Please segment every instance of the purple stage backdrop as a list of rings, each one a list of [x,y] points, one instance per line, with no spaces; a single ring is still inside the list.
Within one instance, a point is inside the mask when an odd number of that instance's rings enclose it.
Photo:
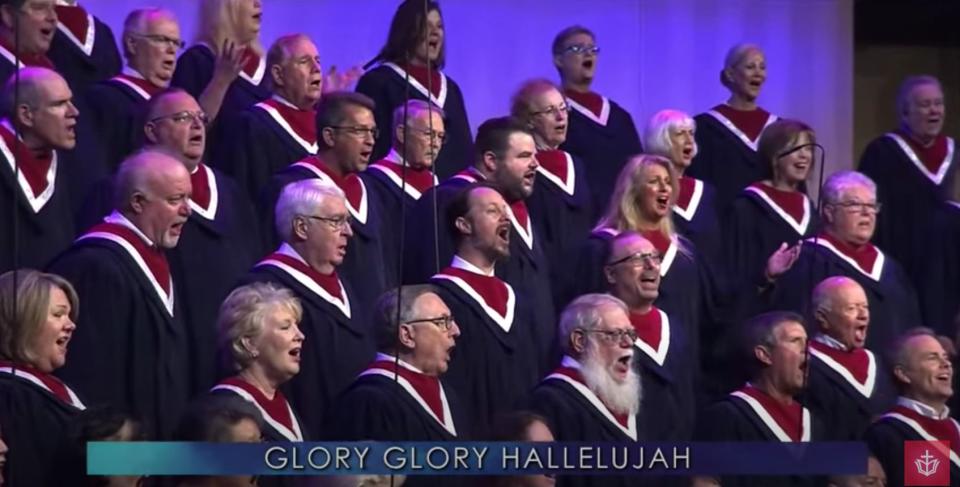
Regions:
[[[851,167],[853,159],[853,0],[442,0],[447,34],[447,71],[463,89],[472,128],[489,117],[505,114],[512,91],[527,77],[556,77],[549,50],[553,37],[561,28],[580,23],[596,32],[601,49],[596,90],[613,99],[630,111],[641,130],[649,116],[661,108],[676,108],[696,114],[724,100],[726,93],[717,79],[727,48],[740,41],[760,44],[767,53],[768,78],[760,104],[777,115],[799,118],[813,126],[826,150],[828,172]],[[333,64],[341,68],[365,63],[378,51],[384,40],[398,0],[264,0],[263,42],[267,47],[279,34],[305,32],[317,43],[325,69]],[[197,0],[81,0],[82,4],[110,25],[119,38],[125,14],[136,7],[162,4],[178,15],[185,40],[194,37]]]

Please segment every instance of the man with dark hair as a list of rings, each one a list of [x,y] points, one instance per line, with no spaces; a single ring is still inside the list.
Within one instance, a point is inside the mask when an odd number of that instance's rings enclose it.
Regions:
[[[826,433],[809,410],[795,399],[804,389],[807,366],[807,337],[801,315],[790,312],[774,311],[754,317],[745,324],[740,339],[739,361],[750,381],[699,415],[695,437],[698,441],[807,442],[821,439]],[[821,485],[817,479],[796,477],[782,478],[760,477],[724,477],[720,483],[724,486],[794,486]],[[699,485],[710,485],[710,478],[698,478]]]
[[[266,85],[272,93],[271,98],[256,104],[224,120],[229,137],[222,137],[213,151],[212,160],[217,161],[221,168],[236,179],[252,199],[256,199],[263,186],[269,183],[271,176],[292,163],[316,154],[318,150],[316,119],[316,105],[321,96],[323,77],[317,48],[308,36],[301,34],[290,34],[279,37],[269,49],[266,59]]]
[[[948,354],[929,328],[913,328],[896,339],[891,348],[888,361],[893,380],[899,394],[895,406],[869,427],[864,435],[864,439],[873,454],[878,458],[892,485],[903,485],[905,481],[905,468],[912,468],[915,462],[921,462],[922,451],[910,458],[905,457],[905,441],[939,440],[947,442],[950,451],[941,453],[948,459],[939,466],[949,469],[949,478],[955,483],[960,476],[960,424],[950,417],[948,402],[953,395],[953,368]]]
[[[810,368],[807,386],[800,399],[824,423],[827,439],[838,441],[858,441],[874,416],[883,412],[892,404],[894,394],[877,356],[865,347],[870,321],[869,303],[862,287],[850,278],[837,276],[825,279],[814,289],[812,298],[813,314],[817,330],[809,344]]]
[[[180,420],[174,437],[175,441],[214,443],[261,443],[263,420],[255,406],[239,397],[231,395],[209,395],[192,403]],[[254,478],[247,476],[234,477],[208,478],[210,485],[256,485]],[[184,482],[193,485],[189,479],[200,483],[198,477],[185,477]]]
[[[268,247],[276,247],[277,235],[271,232],[275,203],[282,188],[290,183],[306,179],[316,179],[339,188],[345,195],[354,237],[342,268],[343,275],[354,285],[357,292],[354,303],[362,309],[369,309],[388,287],[380,236],[382,226],[381,205],[375,194],[368,190],[359,173],[366,169],[370,159],[374,142],[379,134],[373,113],[374,103],[365,95],[349,92],[326,93],[317,107],[316,116],[318,151],[316,155],[307,157],[283,169],[272,177],[258,200],[260,221],[267,225],[264,234]]]
[[[56,5],[57,23],[57,30],[53,37],[48,54],[60,73],[69,80],[75,89],[83,90],[97,82],[107,80],[121,71],[121,60],[114,35],[110,27],[78,4],[78,0],[59,0]]]
[[[20,72],[19,83],[12,78],[5,84],[0,100],[4,117],[0,123],[0,215],[0,273],[15,268],[41,268],[58,253],[68,247],[75,235],[74,216],[70,198],[70,182],[59,152],[74,148],[76,141],[75,129],[78,112],[72,101],[72,92],[63,78],[53,71],[43,68],[25,68]],[[14,107],[14,92],[19,88],[19,99]],[[14,165],[18,165],[19,177],[14,174]],[[14,262],[14,248],[18,259]]]
[[[590,90],[596,71],[599,50],[594,33],[583,26],[571,26],[558,33],[552,44],[552,59],[559,73],[561,84],[571,109],[566,139],[560,148],[582,159],[590,170],[585,172],[586,180],[593,196],[593,208],[600,212],[607,204],[606,198],[611,194],[618,173],[629,158],[642,152],[640,139],[630,114],[616,103]]]
[[[447,381],[470,408],[474,432],[488,431],[492,418],[514,407],[535,383],[543,367],[542,362],[552,341],[542,335],[531,315],[530,301],[524,291],[495,276],[494,266],[510,257],[510,224],[507,205],[500,193],[488,184],[479,183],[461,190],[449,204],[446,223],[454,238],[457,250],[448,266],[429,280],[458,321],[461,334],[451,360]]]

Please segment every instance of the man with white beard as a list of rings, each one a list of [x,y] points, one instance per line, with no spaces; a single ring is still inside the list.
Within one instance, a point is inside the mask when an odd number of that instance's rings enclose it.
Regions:
[[[637,416],[641,397],[640,382],[633,369],[634,347],[637,335],[630,321],[626,304],[618,298],[605,294],[587,294],[574,299],[564,310],[561,316],[558,331],[564,355],[559,366],[539,384],[533,393],[530,403],[531,408],[548,419],[549,426],[558,442],[622,442],[639,440]],[[585,476],[581,477],[561,477],[557,478],[559,486],[619,486],[636,485],[640,477]]]

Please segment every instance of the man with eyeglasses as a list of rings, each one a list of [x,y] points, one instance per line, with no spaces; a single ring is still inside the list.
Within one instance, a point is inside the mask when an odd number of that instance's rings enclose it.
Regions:
[[[334,400],[372,359],[375,351],[375,338],[368,324],[370,305],[358,300],[354,289],[364,284],[354,284],[350,277],[339,272],[348,254],[348,243],[354,236],[349,202],[341,188],[315,178],[308,178],[291,183],[283,188],[275,207],[276,230],[282,240],[277,250],[256,264],[250,272],[240,280],[239,285],[255,282],[270,282],[290,289],[301,302],[303,314],[300,326],[305,338],[301,356],[301,371],[289,383],[289,400],[300,414],[308,432],[305,437],[317,438],[323,436],[323,420]]]
[[[593,206],[598,211],[603,211],[620,170],[629,158],[642,152],[641,142],[635,125],[630,114],[616,103],[590,89],[596,73],[599,49],[596,44],[596,37],[592,31],[582,26],[576,25],[562,30],[555,38],[552,45],[552,60],[558,71],[563,91],[571,108],[566,139],[560,148],[582,159],[588,169],[584,179],[593,197]]]
[[[876,187],[872,180],[861,173],[853,171],[841,171],[830,176],[824,184],[821,211],[822,231],[817,235],[804,241],[797,258],[781,275],[768,275],[761,279],[770,309],[809,310],[812,289],[820,282],[830,276],[844,276],[852,279],[862,286],[866,292],[872,317],[866,347],[873,349],[882,349],[890,345],[893,339],[909,326],[922,323],[917,297],[912,283],[896,260],[871,243],[881,207],[877,200]]]
[[[60,73],[66,77],[77,90],[84,90],[95,83],[108,79],[121,71],[121,60],[115,37],[110,27],[79,4],[77,0],[58,0],[56,5],[57,23],[57,30],[53,37],[48,54]]]
[[[557,442],[635,442],[646,438],[639,416],[641,403],[641,382],[634,368],[636,332],[629,319],[627,305],[617,298],[607,294],[587,294],[574,299],[561,313],[557,334],[564,354],[558,366],[534,390],[528,401],[532,409],[546,418]],[[643,485],[642,477],[584,476],[585,477],[563,477],[564,485],[588,486],[628,486]]]
[[[690,439],[695,416],[694,379],[699,368],[689,336],[697,332],[655,306],[659,293],[661,257],[652,243],[635,232],[623,232],[610,241],[610,253],[604,271],[610,294],[623,301],[629,309],[629,319],[637,336],[633,344],[635,355],[634,363],[644,392],[644,408],[638,419],[645,438],[651,441],[684,441]]]
[[[892,405],[894,396],[892,388],[879,356],[865,346],[871,319],[868,299],[862,287],[850,278],[837,276],[828,278],[818,284],[812,295],[812,311],[817,330],[809,343],[810,369],[807,386],[801,397],[802,402],[824,421],[828,439],[834,441],[858,441],[873,419]]]
[[[543,79],[534,79],[524,83],[512,97],[511,115],[530,130],[534,138],[537,150],[535,157],[538,162],[536,188],[529,200],[530,211],[540,224],[543,250],[549,263],[559,263],[576,255],[582,242],[589,235],[595,220],[592,196],[585,180],[586,173],[580,159],[558,148],[566,140],[569,120],[569,107],[559,88],[550,81]],[[551,267],[551,280],[555,301],[570,285],[569,276],[561,271],[562,266],[556,265]]]
[[[741,367],[742,377],[747,380],[745,384],[705,410],[698,417],[694,436],[697,441],[722,442],[800,442],[823,441],[827,432],[817,416],[798,401],[797,396],[804,390],[808,364],[806,349],[807,337],[802,317],[794,312],[773,311],[751,318],[734,334],[738,346],[732,359]],[[810,476],[800,477],[725,477],[721,479],[703,476],[694,478],[693,487],[719,486],[823,486],[826,480]]]
[[[380,235],[383,227],[382,206],[375,193],[369,190],[358,174],[367,168],[375,140],[380,133],[373,116],[373,102],[366,96],[358,93],[338,91],[325,94],[317,105],[316,122],[318,137],[318,153],[290,165],[276,173],[262,190],[257,202],[260,220],[265,226],[264,237],[269,247],[274,247],[278,236],[269,231],[274,220],[274,205],[281,190],[289,183],[309,179],[317,179],[324,183],[339,188],[344,194],[354,237],[342,266],[342,273],[356,287],[354,302],[363,309],[370,309],[382,293],[395,284],[389,278],[393,273],[386,268]]]
[[[122,72],[108,79],[90,86],[86,91],[90,117],[102,149],[107,167],[112,172],[127,155],[143,143],[144,110],[151,98],[169,86],[176,64],[178,53],[183,44],[177,20],[172,12],[158,8],[145,8],[132,11],[126,18],[121,40],[126,64]]]
[[[459,399],[447,384],[446,374],[452,359],[452,352],[461,333],[455,317],[431,285],[413,285],[390,290],[380,297],[374,309],[371,324],[378,344],[376,357],[335,402],[324,429],[322,439],[337,441],[452,441],[468,437],[469,418]],[[421,481],[415,482],[410,479],[403,485],[423,485]]]
[[[256,199],[263,188],[275,173],[300,160],[316,154],[318,150],[316,122],[316,105],[321,96],[323,77],[317,48],[308,36],[301,34],[288,34],[277,39],[270,48],[266,57],[265,86],[271,91],[271,98],[224,118],[226,137],[221,137],[217,145],[212,147],[213,159],[221,164],[221,168],[236,179],[252,199]]]

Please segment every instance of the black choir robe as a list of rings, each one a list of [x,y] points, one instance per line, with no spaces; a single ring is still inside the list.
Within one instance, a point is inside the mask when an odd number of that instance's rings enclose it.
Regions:
[[[240,285],[256,282],[270,282],[290,289],[300,301],[303,308],[303,316],[299,326],[305,337],[301,355],[301,368],[299,374],[284,386],[284,390],[292,405],[300,413],[306,436],[312,438],[323,437],[323,419],[336,396],[344,390],[374,355],[374,336],[367,326],[366,310],[354,302],[352,288],[345,278],[339,278],[342,299],[328,292],[307,274],[277,259],[275,253],[262,260],[245,276],[240,279]]]
[[[453,239],[446,221],[446,212],[449,204],[458,192],[471,184],[484,180],[483,176],[472,168],[468,168],[424,192],[405,216],[403,275],[404,284],[422,283],[441,270],[449,263],[455,253]],[[516,236],[511,233],[511,243]]]
[[[374,112],[375,120],[380,132],[371,157],[375,160],[386,156],[393,144],[392,138],[393,110],[409,99],[419,99],[428,101],[443,109],[445,114],[444,125],[446,140],[434,162],[435,172],[441,179],[448,177],[467,167],[474,157],[472,152],[473,141],[462,93],[457,83],[443,72],[437,71],[436,83],[431,85],[433,93],[427,90],[426,69],[423,69],[423,79],[419,79],[411,72],[409,76],[410,87],[407,86],[407,71],[402,67],[390,62],[386,62],[367,71],[358,81],[356,91],[370,97],[376,104]]]
[[[539,223],[542,248],[546,261],[551,264],[550,278],[554,302],[558,308],[562,308],[563,291],[569,286],[571,276],[562,272],[560,264],[576,257],[576,253],[589,234],[593,225],[593,202],[589,187],[585,180],[586,172],[581,161],[567,152],[559,150],[538,151],[536,157],[539,163],[534,191],[527,202],[531,216]]]
[[[196,171],[206,171],[206,178],[198,179],[195,174],[190,178],[195,182],[193,190],[194,199],[189,202],[192,212],[184,227],[177,247],[168,252],[171,272],[179,287],[184,320],[192,338],[190,344],[193,361],[191,392],[197,394],[208,389],[218,378],[216,369],[217,333],[216,324],[220,306],[238,280],[248,271],[261,254],[252,206],[234,182],[223,173],[201,164]],[[209,203],[205,206],[196,200],[201,189],[197,187],[202,181],[207,183],[205,193],[209,195]]]
[[[951,444],[948,466],[941,463],[940,468],[949,468],[950,486],[960,486],[960,425],[952,418],[940,421],[925,417],[907,408],[897,405],[870,425],[863,437],[872,455],[876,457],[882,465],[890,487],[900,487],[904,486],[905,472],[904,441],[948,440]]]
[[[935,173],[925,165],[922,152],[918,153],[912,145],[907,135],[897,132],[891,132],[874,139],[867,147],[861,157],[858,170],[871,178],[877,185],[877,201],[883,204],[882,210],[877,216],[877,226],[874,242],[899,261],[918,286],[923,280],[924,263],[928,258],[931,235],[938,235],[938,229],[930,227],[938,207],[947,197],[956,167],[957,156],[954,147],[954,139],[941,135],[935,144],[940,144],[945,156],[939,161],[927,161],[932,165],[937,164]]]
[[[799,241],[816,234],[818,222],[815,207],[809,198],[801,192],[786,193],[760,183],[754,183],[743,190],[730,205],[724,221],[724,250],[727,272],[741,280],[754,281],[765,272],[767,261],[783,242],[792,247]]]
[[[826,441],[824,435],[826,431],[822,422],[807,408],[797,404],[793,414],[786,414],[778,410],[775,400],[754,388],[747,386],[731,393],[725,398],[706,409],[698,415],[696,429],[694,436],[695,441],[718,442],[797,442]],[[825,479],[795,476],[787,477],[759,476],[725,476],[721,482],[723,486],[743,487],[747,486],[768,487],[819,486],[825,485]]]
[[[386,266],[380,238],[384,223],[380,212],[381,204],[357,174],[350,174],[338,179],[324,165],[317,155],[294,163],[273,176],[260,195],[258,212],[263,229],[262,233],[267,248],[275,247],[280,241],[275,229],[275,206],[283,189],[287,184],[313,178],[340,187],[347,196],[347,207],[352,220],[353,237],[349,239],[346,256],[338,270],[355,288],[354,300],[357,307],[364,309],[372,307],[380,295],[387,290],[388,279],[395,274],[389,271]]]
[[[146,107],[151,97],[162,90],[145,80],[133,71],[127,72],[88,87],[86,94],[86,102],[90,109],[90,114],[103,152],[104,164],[111,173],[115,172],[120,163],[143,144],[144,139],[143,128],[146,122]]]
[[[877,249],[877,256],[869,269],[864,269],[833,242],[821,236],[803,242],[800,256],[789,271],[779,278],[774,286],[767,291],[772,300],[770,309],[795,311],[805,315],[809,315],[811,294],[818,283],[830,276],[845,276],[858,282],[863,288],[868,298],[871,319],[866,344],[869,349],[883,350],[900,334],[910,328],[923,325],[914,288],[899,264],[890,256]]]
[[[559,147],[583,161],[585,172],[585,180],[592,196],[592,206],[595,217],[606,210],[618,175],[628,159],[642,152],[642,147],[638,133],[630,113],[615,102],[595,93],[583,94],[566,90],[565,95],[570,108],[566,141]]]
[[[467,427],[476,432],[489,431],[496,415],[508,412],[519,405],[532,387],[536,384],[542,368],[543,349],[534,316],[526,297],[514,287],[496,277],[480,275],[475,269],[467,270],[455,261],[454,265],[433,276],[429,282],[437,286],[439,295],[456,319],[461,333],[452,352],[449,367],[444,380],[463,402],[472,421]]]
[[[224,120],[225,130],[230,136],[221,138],[216,145],[211,147],[211,159],[219,164],[218,168],[234,178],[249,197],[255,201],[263,187],[268,184],[272,176],[289,165],[302,159],[316,154],[317,149],[315,122],[311,117],[312,127],[302,127],[296,121],[285,117],[283,112],[275,107],[284,101],[266,100],[247,108]]]
[[[926,247],[926,256],[921,265],[922,272],[918,284],[917,293],[920,299],[924,322],[940,334],[954,337],[955,331],[954,321],[960,312],[960,302],[957,298],[960,294],[960,202],[948,201],[940,206],[932,221],[935,238],[930,238]]]
[[[874,418],[892,406],[896,395],[883,364],[875,353],[867,349],[846,351],[834,348],[815,339],[809,341],[809,369],[806,387],[799,400],[822,422],[826,432],[824,439],[830,441],[859,441]]]
[[[170,291],[165,291],[134,247],[112,233],[100,231],[98,226],[82,236],[48,266],[47,271],[63,276],[75,287],[83,307],[70,343],[70,360],[56,373],[94,404],[110,404],[142,418],[158,438],[167,438],[173,431],[188,401],[191,372],[189,342],[191,335],[184,325],[176,282],[170,279]]]
[[[51,467],[58,464],[59,458],[67,440],[67,434],[75,418],[85,407],[75,393],[67,387],[69,402],[57,395],[34,374],[6,363],[0,365],[0,426],[3,441],[9,449],[6,455],[6,464],[3,474],[5,485],[19,486],[53,487],[59,485],[56,469]]]
[[[536,386],[529,397],[529,408],[547,419],[548,425],[556,440],[560,442],[634,442],[646,439],[645,433],[641,428],[640,419],[634,414],[619,417],[611,412],[594,392],[587,387],[578,371],[579,365],[572,358],[564,357],[559,368],[555,370]],[[557,482],[558,487],[624,486],[646,485],[642,476],[574,476],[558,475]]]
[[[109,79],[120,72],[122,64],[115,37],[110,27],[80,6],[57,5],[56,9],[58,16],[57,28],[47,55],[53,61],[57,71],[67,79],[73,89],[81,91],[98,82]]]
[[[45,189],[35,194],[21,166],[20,180],[14,178],[13,150],[19,143],[13,146],[13,136],[5,122],[0,129],[0,199],[0,233],[0,273],[16,268],[42,268],[59,253],[69,247],[75,234],[73,209],[63,161],[58,151],[53,151],[53,157],[45,176],[41,174],[40,179],[47,182]],[[13,250],[15,242],[18,249],[18,259],[15,266],[13,258]],[[14,240],[14,211],[17,219],[17,238]],[[26,158],[22,158],[24,164],[34,164]]]
[[[713,185],[717,192],[716,207],[722,215],[728,206],[745,187],[757,181],[768,179],[771,171],[769,162],[760,160],[757,150],[757,144],[762,131],[753,140],[729,118],[720,112],[730,108],[723,105],[693,117],[697,127],[695,137],[698,147],[698,152],[686,173],[689,176],[701,179]],[[768,113],[765,127],[777,120],[777,116]]]
[[[694,178],[683,176],[679,182],[680,189],[677,202],[673,207],[673,220],[677,233],[691,241],[707,262],[714,266],[719,266],[721,257],[722,237],[721,232],[720,219],[715,206],[716,191],[710,184]]]

